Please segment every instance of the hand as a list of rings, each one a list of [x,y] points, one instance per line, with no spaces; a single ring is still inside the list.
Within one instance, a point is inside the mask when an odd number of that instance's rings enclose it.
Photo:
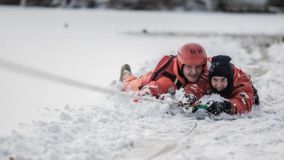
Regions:
[[[196,101],[197,99],[195,95],[191,94],[186,94],[185,97],[188,104],[192,106]]]
[[[227,101],[213,101],[213,103],[212,104],[208,106],[207,110],[210,114],[211,113],[215,115],[218,115],[223,112],[228,113],[230,112],[231,108],[231,103]]]
[[[178,107],[183,108],[187,110],[192,107],[195,102],[196,102],[197,98],[192,94],[185,94],[181,101],[178,101]]]
[[[141,90],[136,92],[133,100],[135,101],[133,102],[142,102],[143,97],[142,99],[142,97],[147,96],[153,96],[153,94],[149,86],[144,86]]]
[[[178,107],[183,108],[186,110],[187,110],[191,107],[193,107],[187,102],[185,102],[185,103],[181,101],[178,101],[177,103]]]
[[[138,93],[139,97],[140,96],[152,95],[151,91],[148,86],[144,86]]]

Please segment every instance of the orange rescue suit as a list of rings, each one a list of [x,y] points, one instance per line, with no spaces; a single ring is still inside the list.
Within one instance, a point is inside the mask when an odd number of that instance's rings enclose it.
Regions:
[[[231,114],[239,114],[243,113],[250,112],[252,107],[254,103],[254,97],[253,99],[254,93],[253,86],[251,81],[248,75],[239,68],[232,64],[231,65],[234,74],[233,83],[233,88],[230,94],[226,97],[231,103],[232,108],[231,110]]]
[[[146,90],[149,92],[148,94],[158,97],[162,94],[168,93],[173,94],[174,94],[176,90],[183,87],[186,94],[191,94],[195,95],[198,99],[202,97],[206,92],[209,88],[210,86],[208,82],[208,71],[207,66],[203,66],[205,67],[202,74],[199,79],[196,83],[190,83],[184,78],[179,74],[179,70],[178,63],[176,56],[173,56],[173,59],[170,64],[168,64],[166,68],[153,79],[151,79],[154,73],[156,73],[157,69],[161,66],[168,60],[170,56],[164,56],[161,60],[157,66],[153,71],[149,72],[142,76],[138,78],[132,75],[126,76],[123,80],[123,90],[141,91]],[[165,76],[165,72],[168,74],[172,75],[176,78],[174,79],[169,78],[169,76]]]

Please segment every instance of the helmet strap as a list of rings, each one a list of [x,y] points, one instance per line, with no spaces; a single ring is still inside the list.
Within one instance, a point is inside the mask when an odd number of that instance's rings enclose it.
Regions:
[[[183,73],[183,69],[185,65],[183,63],[180,69],[179,61],[177,61],[178,72],[179,76],[183,78],[186,82],[188,81],[184,75]]]

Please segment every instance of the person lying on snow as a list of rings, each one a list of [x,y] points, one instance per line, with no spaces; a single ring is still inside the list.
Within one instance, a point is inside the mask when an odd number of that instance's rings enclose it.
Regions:
[[[208,104],[207,112],[211,113],[215,115],[219,115],[222,111],[229,114],[240,114],[250,112],[254,104],[259,105],[259,98],[257,92],[252,83],[248,75],[240,69],[233,64],[231,62],[230,64],[231,58],[228,56],[223,55],[213,56],[212,59],[211,64],[209,72],[209,79],[211,88],[210,91],[211,95],[213,93],[218,94],[226,99],[223,101],[214,101]],[[193,108],[193,112],[197,111]]]
[[[161,95],[167,93],[174,94],[177,89],[184,88],[185,95],[187,99],[189,104],[193,104],[197,99],[201,98],[209,87],[208,78],[207,55],[205,50],[200,44],[194,43],[187,43],[180,47],[176,55],[167,55],[163,57],[157,65],[154,70],[147,73],[138,78],[134,76],[131,72],[130,66],[126,64],[122,66],[121,71],[120,80],[123,84],[123,90],[126,91],[131,90],[137,92],[139,96],[150,95],[160,98]]]

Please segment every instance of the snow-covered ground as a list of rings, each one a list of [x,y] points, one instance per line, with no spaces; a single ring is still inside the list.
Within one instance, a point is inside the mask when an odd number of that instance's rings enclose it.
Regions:
[[[8,159],[13,156],[16,160],[61,159],[71,160],[84,159],[88,160],[113,159],[177,159],[284,159],[284,114],[283,91],[284,43],[284,15],[262,14],[185,13],[181,12],[145,12],[98,10],[81,10],[6,8],[0,7],[0,58],[73,79],[99,86],[119,90],[119,72],[121,64],[128,63],[132,66],[133,72],[138,75],[153,68],[155,64],[163,54],[174,53],[181,44],[188,42],[199,42],[206,48],[208,55],[227,54],[233,58],[233,62],[252,75],[252,79],[258,89],[261,100],[261,106],[255,108],[251,113],[239,116],[223,116],[217,121],[212,119],[198,120],[186,114],[171,115],[166,113],[169,109],[170,105],[153,102],[134,103],[130,98],[103,94],[79,89],[64,85],[42,80],[12,72],[0,67],[0,159]]]

